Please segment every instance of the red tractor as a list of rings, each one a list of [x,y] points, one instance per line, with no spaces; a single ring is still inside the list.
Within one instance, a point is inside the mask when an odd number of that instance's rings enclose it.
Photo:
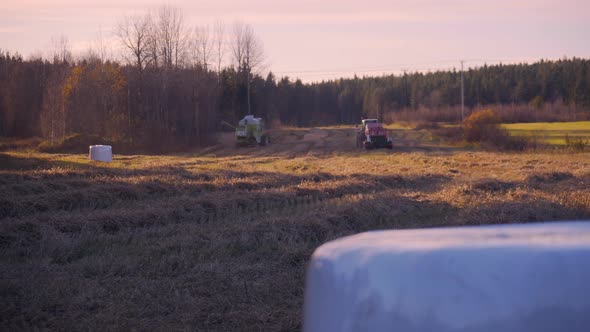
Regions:
[[[387,135],[387,131],[380,122],[376,119],[363,119],[361,127],[357,135],[357,147],[363,147],[368,150],[374,148],[386,148],[391,149],[393,148],[392,139]]]

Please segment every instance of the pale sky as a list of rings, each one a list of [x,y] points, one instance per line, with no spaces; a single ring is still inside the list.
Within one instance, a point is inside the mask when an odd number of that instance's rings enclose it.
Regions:
[[[263,42],[266,56],[267,70],[272,70],[278,76],[298,77],[307,82],[344,76],[363,75],[399,74],[403,69],[424,71],[440,69],[459,68],[461,59],[466,60],[466,66],[497,63],[532,62],[541,59],[559,59],[565,56],[590,58],[590,0],[487,1],[451,0],[447,1],[425,0],[416,1],[382,0],[309,0],[289,1],[253,0],[241,1],[219,0],[208,1],[190,0],[167,1],[145,0],[56,0],[52,1],[26,0],[3,0],[0,4],[0,49],[17,51],[26,56],[47,52],[52,37],[67,35],[74,51],[81,53],[96,41],[100,31],[106,40],[112,42],[114,55],[120,51],[112,30],[123,15],[139,14],[166,4],[182,9],[185,21],[191,26],[211,24],[219,19],[229,25],[238,20],[251,24]]]

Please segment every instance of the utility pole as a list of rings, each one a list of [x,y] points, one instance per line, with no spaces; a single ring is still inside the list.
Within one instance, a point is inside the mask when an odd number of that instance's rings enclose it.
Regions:
[[[250,74],[248,71],[247,76],[247,105],[248,113],[246,114],[250,115],[252,114],[251,111],[250,94]]]
[[[407,73],[408,69],[404,68],[402,68],[403,74],[403,91],[404,91],[403,95],[404,99],[404,103],[403,107],[408,106],[408,107],[411,106],[410,98],[409,95],[407,77]],[[406,104],[407,102],[407,106]]]
[[[462,59],[461,62],[461,114],[462,122],[464,119],[464,84],[463,69],[463,65],[464,61]]]

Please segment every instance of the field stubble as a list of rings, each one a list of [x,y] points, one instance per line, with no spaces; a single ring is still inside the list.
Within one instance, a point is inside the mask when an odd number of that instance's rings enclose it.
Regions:
[[[299,136],[285,137],[272,147],[241,150],[220,146],[208,149],[205,155],[145,156],[118,156],[112,164],[89,163],[83,155],[53,155],[16,152],[0,155],[0,258],[2,262],[0,285],[0,329],[97,329],[300,330],[306,262],[315,248],[327,240],[368,230],[590,218],[590,153],[499,153],[466,151],[421,141],[423,133],[403,132],[394,134],[412,143],[393,151],[355,151],[349,129],[312,129]],[[305,148],[294,152],[289,148],[305,143]]]

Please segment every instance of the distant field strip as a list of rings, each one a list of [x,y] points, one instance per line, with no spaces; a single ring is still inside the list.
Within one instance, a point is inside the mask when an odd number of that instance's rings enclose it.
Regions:
[[[571,138],[590,140],[590,121],[579,121],[575,122],[557,122],[549,123],[545,122],[537,123],[525,123],[505,124],[501,125],[511,133],[509,134],[516,136],[535,137],[543,142],[555,145],[565,145],[565,138],[567,134]]]

